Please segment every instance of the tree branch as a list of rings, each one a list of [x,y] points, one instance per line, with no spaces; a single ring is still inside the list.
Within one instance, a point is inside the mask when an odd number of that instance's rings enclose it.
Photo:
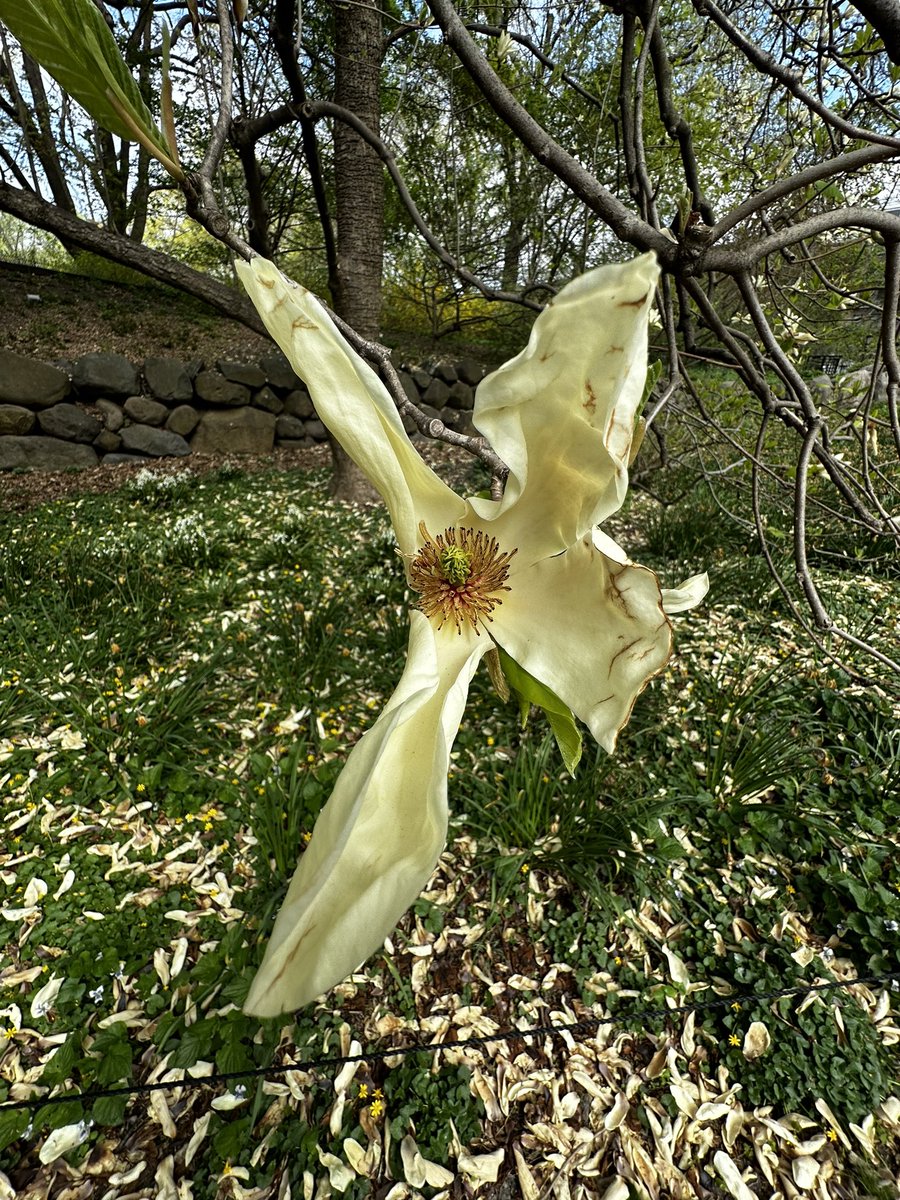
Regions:
[[[267,337],[267,332],[254,307],[241,293],[159,251],[138,244],[128,237],[105,230],[64,211],[33,194],[12,187],[0,180],[0,210],[7,212],[31,225],[51,233],[64,242],[119,263],[154,279],[182,290],[206,302],[225,316],[239,321],[253,331]]]
[[[442,30],[447,44],[454,50],[475,84],[502,121],[515,133],[536,159],[556,175],[624,241],[644,250],[655,250],[664,263],[672,262],[678,249],[661,232],[636,216],[573,157],[567,153],[523,107],[501,81],[474,42],[450,0],[428,0],[429,7]]]
[[[375,152],[387,168],[393,183],[417,230],[436,256],[464,282],[474,287],[488,299],[516,303],[540,312],[543,306],[518,294],[492,288],[460,264],[438,240],[424,221],[408,189],[391,152],[381,139],[370,130],[367,125],[347,109],[328,101],[307,101],[299,111],[307,119],[313,121],[326,117],[337,119],[351,127]]]

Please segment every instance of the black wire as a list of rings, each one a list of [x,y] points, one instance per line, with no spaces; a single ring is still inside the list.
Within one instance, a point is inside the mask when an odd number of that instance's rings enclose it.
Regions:
[[[485,1046],[496,1042],[567,1033],[590,1033],[605,1025],[625,1023],[622,1014],[609,1017],[592,1017],[561,1025],[546,1024],[520,1029],[510,1027],[493,1034],[457,1040],[365,1051],[355,1055],[330,1057],[297,1062],[286,1065],[255,1068],[215,1074],[198,1078],[78,1092],[66,1092],[56,1096],[0,1103],[0,1113],[16,1110],[36,1110],[48,1105],[121,1096],[129,1096],[179,1088],[198,1088],[239,1079],[274,1077],[296,1071],[316,1071],[361,1062],[378,1062],[391,1057],[418,1054],[433,1054],[444,1050]],[[748,1002],[776,999],[836,989],[846,989],[859,984],[880,984],[900,980],[900,971],[879,976],[869,976],[760,993],[748,993],[717,998],[704,1003],[634,1011],[626,1015],[630,1018],[656,1019]]]

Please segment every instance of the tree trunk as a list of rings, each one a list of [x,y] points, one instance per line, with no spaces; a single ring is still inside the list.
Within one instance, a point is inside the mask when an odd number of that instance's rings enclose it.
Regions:
[[[336,120],[334,132],[337,235],[337,283],[333,300],[337,313],[367,339],[379,338],[384,230],[384,182],[381,162],[370,148],[344,124]],[[335,3],[335,102],[353,112],[378,134],[380,120],[380,82],[382,53],[381,14],[373,0],[357,0],[352,5]],[[331,488],[334,498],[360,502],[377,498],[371,486],[340,446],[330,440],[334,469]]]

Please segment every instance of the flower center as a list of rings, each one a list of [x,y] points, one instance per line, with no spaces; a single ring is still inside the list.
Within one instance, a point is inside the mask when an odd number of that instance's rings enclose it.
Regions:
[[[433,539],[427,530],[423,521],[418,526],[424,543],[410,564],[409,575],[411,585],[420,596],[419,607],[430,619],[438,619],[438,629],[452,619],[460,633],[464,622],[468,622],[476,633],[480,633],[479,624],[491,621],[493,610],[502,602],[499,593],[511,590],[506,584],[510,561],[517,551],[501,552],[497,541],[483,532],[465,528],[449,528]]]

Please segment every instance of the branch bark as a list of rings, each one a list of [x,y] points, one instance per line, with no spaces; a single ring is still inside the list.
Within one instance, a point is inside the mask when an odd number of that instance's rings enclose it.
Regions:
[[[125,236],[105,230],[51,204],[37,196],[0,181],[0,209],[32,225],[55,235],[63,242],[117,262],[152,278],[180,289],[204,301],[227,317],[237,320],[253,331],[267,337],[267,332],[250,301],[237,291],[163,253],[139,244]]]

